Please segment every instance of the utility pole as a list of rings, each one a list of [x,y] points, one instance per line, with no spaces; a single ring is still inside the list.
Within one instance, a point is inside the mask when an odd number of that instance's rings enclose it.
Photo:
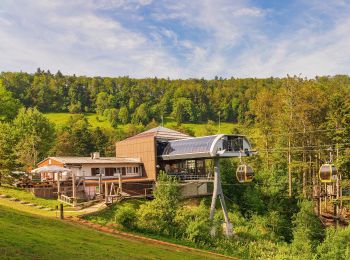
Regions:
[[[211,205],[210,214],[210,220],[213,220],[215,211],[217,197],[219,197],[222,209],[224,214],[225,224],[225,230],[226,236],[231,237],[233,234],[232,225],[230,222],[224,198],[224,195],[222,190],[220,173],[219,158],[215,158],[214,161],[214,187]],[[215,230],[213,230],[211,234],[215,234]]]

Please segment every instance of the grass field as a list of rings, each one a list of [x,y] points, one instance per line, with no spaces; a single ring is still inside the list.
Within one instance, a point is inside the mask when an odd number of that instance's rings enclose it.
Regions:
[[[54,209],[58,205],[58,201],[55,199],[46,199],[35,197],[33,194],[22,189],[7,185],[3,184],[0,188],[0,194],[8,195],[11,197],[13,197],[26,202],[33,203],[46,207]]]
[[[77,225],[64,222],[19,211],[0,204],[0,259],[211,259],[216,257],[199,252],[183,251],[175,248],[154,244],[150,244],[143,241],[133,240],[106,234]]]
[[[93,128],[98,127],[105,129],[114,129],[110,124],[105,117],[95,114],[90,113],[86,113],[85,116],[87,117],[88,121]],[[56,127],[60,127],[64,125],[69,119],[72,114],[68,113],[48,113],[44,115],[50,120],[50,121],[56,125]],[[188,128],[194,132],[196,136],[201,136],[205,135],[205,129],[206,123],[197,124],[189,123],[185,123],[181,125]],[[231,133],[235,125],[232,123],[228,123],[224,122],[220,124],[220,130],[218,123],[213,126],[215,130],[219,133],[224,133],[228,134]],[[170,117],[166,117],[164,122],[164,126],[170,128],[176,126],[176,122]],[[128,125],[118,125],[118,128],[124,130]]]

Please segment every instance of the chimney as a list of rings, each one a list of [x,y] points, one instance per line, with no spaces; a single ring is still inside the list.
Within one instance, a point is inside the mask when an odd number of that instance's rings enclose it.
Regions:
[[[100,159],[100,153],[98,152],[93,152],[92,155],[92,159]]]

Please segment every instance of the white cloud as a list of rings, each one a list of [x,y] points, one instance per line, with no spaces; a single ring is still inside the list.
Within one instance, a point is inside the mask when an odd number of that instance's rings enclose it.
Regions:
[[[264,11],[262,9],[256,8],[252,7],[254,8],[242,8],[235,11],[233,11],[233,15],[236,16],[255,16],[257,17],[262,16],[264,15]]]
[[[23,71],[33,72],[38,67],[55,71],[59,69],[65,73],[74,74],[111,76],[128,75],[132,77],[169,77],[174,78],[201,77],[212,78],[216,75],[227,77],[257,77],[284,76],[288,74],[300,74],[310,77],[323,74],[349,73],[350,65],[350,20],[348,16],[350,5],[343,1],[331,6],[306,1],[308,8],[290,20],[294,25],[285,26],[283,31],[269,32],[268,28],[278,21],[270,20],[276,10],[259,8],[244,0],[198,0],[189,2],[185,0],[172,1],[168,0],[153,2],[149,0],[71,0],[54,1],[46,0],[27,1],[23,0],[3,0],[0,9],[0,70]],[[135,18],[132,25],[122,20],[122,15]],[[324,13],[331,22],[326,22],[318,13]],[[146,6],[151,13],[146,14],[139,11]]]

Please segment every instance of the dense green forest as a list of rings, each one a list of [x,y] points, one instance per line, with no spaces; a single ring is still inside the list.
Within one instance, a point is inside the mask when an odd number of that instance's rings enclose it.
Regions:
[[[313,186],[318,185],[317,171],[321,164],[332,159],[342,175],[344,189],[348,186],[350,173],[350,76],[327,76],[310,79],[295,77],[256,79],[216,78],[211,80],[199,79],[176,80],[152,78],[144,79],[134,79],[127,77],[110,78],[75,76],[65,76],[58,72],[54,74],[39,69],[35,74],[4,72],[0,74],[0,173],[6,181],[11,171],[32,166],[48,155],[85,155],[98,150],[104,155],[114,155],[114,142],[159,124],[163,117],[172,117],[177,123],[176,129],[193,134],[182,123],[207,123],[204,128],[205,134],[217,134],[219,120],[232,123],[231,132],[246,134],[259,154],[246,160],[255,168],[256,176],[252,185],[241,185],[233,178],[237,160],[221,160],[223,188],[227,197],[232,219],[240,238],[230,244],[224,240],[213,241],[207,235],[207,208],[199,208],[198,212],[182,214],[176,207],[177,222],[163,210],[170,205],[157,204],[157,200],[139,210],[138,218],[144,220],[141,229],[163,228],[154,231],[177,237],[177,231],[188,239],[207,246],[221,248],[224,252],[251,258],[269,258],[288,255],[295,259],[327,256],[344,258],[350,247],[347,239],[350,229],[325,231],[313,213],[313,204],[306,200],[311,198]],[[110,130],[91,127],[83,113],[103,114],[115,128]],[[43,115],[49,112],[69,112],[73,116],[63,126],[57,127]],[[162,225],[147,226],[152,219],[148,207],[157,210],[164,218],[158,218]],[[169,226],[177,224],[180,231],[169,230]],[[119,216],[122,220],[134,211],[126,209],[125,216]],[[128,124],[126,129],[117,127]],[[335,239],[337,246],[331,244]],[[175,209],[170,209],[175,215]]]

